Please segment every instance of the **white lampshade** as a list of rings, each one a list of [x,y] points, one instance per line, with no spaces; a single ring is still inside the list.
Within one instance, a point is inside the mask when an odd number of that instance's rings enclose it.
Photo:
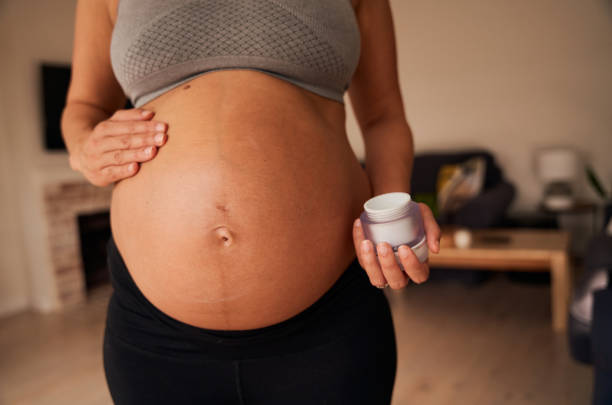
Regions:
[[[573,182],[577,177],[579,168],[578,155],[574,150],[567,148],[551,148],[538,151],[536,163],[538,176],[543,182],[547,183],[560,181],[567,182]]]

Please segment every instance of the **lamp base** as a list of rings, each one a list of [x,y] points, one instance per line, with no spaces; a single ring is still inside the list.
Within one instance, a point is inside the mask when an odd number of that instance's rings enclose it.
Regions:
[[[551,211],[560,211],[570,209],[574,204],[574,199],[570,196],[565,196],[557,195],[555,196],[548,196],[544,198],[543,202],[543,206],[547,209]]]

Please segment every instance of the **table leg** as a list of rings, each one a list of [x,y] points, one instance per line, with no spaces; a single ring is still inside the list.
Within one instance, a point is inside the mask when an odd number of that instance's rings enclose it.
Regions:
[[[560,253],[554,253],[551,257],[551,299],[552,321],[552,326],[554,331],[565,331],[567,327],[567,320],[571,287],[571,283],[569,261],[567,253],[564,252]]]

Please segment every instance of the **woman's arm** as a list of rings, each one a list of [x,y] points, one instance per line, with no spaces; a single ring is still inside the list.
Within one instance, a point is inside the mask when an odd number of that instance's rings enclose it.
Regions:
[[[366,171],[370,179],[374,195],[395,191],[409,192],[414,152],[412,133],[405,117],[398,77],[396,51],[393,21],[388,0],[360,0],[356,12],[361,34],[361,50],[359,63],[348,90],[352,106],[363,136],[366,152]]]
[[[397,191],[410,193],[410,183],[412,172],[414,149],[412,133],[405,117],[398,76],[394,30],[389,0],[360,0],[356,12],[361,34],[361,53],[359,63],[349,87],[349,96],[364,139],[366,151],[366,171],[369,177],[374,195]],[[379,287],[389,285],[394,289],[400,289],[408,284],[409,278],[418,283],[425,281],[429,274],[428,263],[420,263],[413,251],[407,246],[403,245],[397,250],[406,273],[401,270],[389,243],[381,242],[376,246],[369,240],[365,239],[359,218],[354,222],[353,233],[355,248],[360,264],[367,272],[371,283]],[[425,204],[419,203],[424,223],[427,242],[430,251],[437,253],[439,249],[440,230],[430,210]]]
[[[62,115],[62,131],[67,148],[71,156],[81,142],[79,141],[90,133],[97,123],[110,117],[115,111],[125,105],[126,99],[120,87],[116,81],[110,65],[110,37],[113,30],[108,1],[104,0],[78,0],[76,7],[76,12],[71,70],[71,79],[68,91],[65,108]]]
[[[71,168],[81,171],[93,185],[104,186],[114,181],[134,175],[138,169],[138,163],[155,157],[156,146],[161,146],[165,141],[165,134],[161,141],[155,139],[156,132],[166,133],[166,125],[162,123],[164,129],[158,130],[154,127],[158,122],[150,121],[154,114],[141,115],[141,109],[119,110],[126,104],[126,98],[113,73],[110,60],[110,44],[113,27],[110,5],[117,2],[106,0],[77,0],[71,78],[61,122],[62,133],[69,155]]]

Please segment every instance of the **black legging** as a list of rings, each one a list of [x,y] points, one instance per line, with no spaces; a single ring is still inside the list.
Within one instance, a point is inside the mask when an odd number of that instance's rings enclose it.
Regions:
[[[181,322],[163,313],[144,297],[133,281],[111,235],[107,245],[108,262],[114,291],[109,304],[104,341],[104,366],[108,385],[114,402],[119,405],[156,404],[240,404],[283,405],[390,404],[396,372],[396,340],[389,306],[383,292],[370,284],[364,270],[355,259],[330,289],[312,305],[289,319],[263,328],[233,331],[204,329]]]

